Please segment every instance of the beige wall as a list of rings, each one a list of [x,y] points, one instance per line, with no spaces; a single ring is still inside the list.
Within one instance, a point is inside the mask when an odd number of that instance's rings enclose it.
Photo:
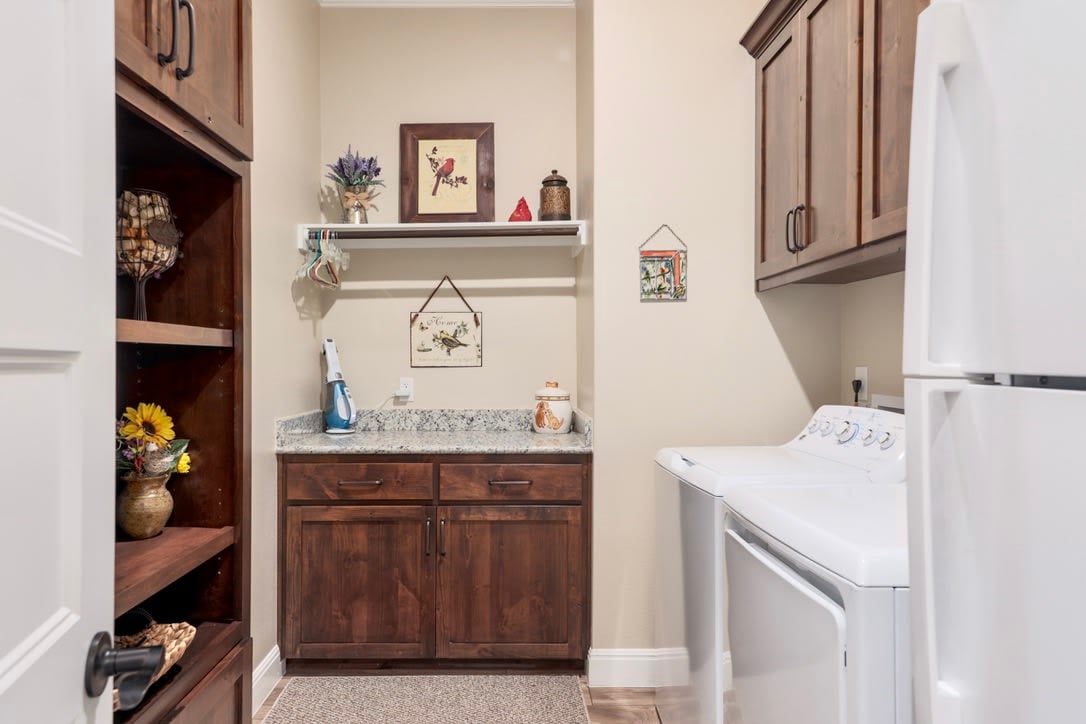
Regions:
[[[577,112],[576,116],[577,176],[574,189],[579,218],[590,220],[594,217],[594,177],[595,165],[594,121],[595,103],[593,28],[593,0],[578,0],[576,12],[577,71],[576,84]],[[594,293],[595,247],[592,243],[578,258],[576,324],[577,348],[577,395],[578,407],[591,416],[595,413],[594,384],[595,344]]]
[[[670,3],[631,3],[626,0],[594,0],[594,150],[593,154],[594,340],[595,480],[593,642],[595,648],[639,648],[653,645],[653,579],[654,529],[652,458],[657,449],[669,445],[779,443],[791,436],[816,405],[839,399],[840,334],[836,288],[796,285],[757,295],[753,292],[754,114],[754,63],[737,42],[765,1],[678,0]],[[662,223],[668,223],[689,245],[689,302],[640,304],[635,261],[638,245]]]
[[[399,131],[400,123],[491,122],[495,124],[495,219],[506,220],[522,195],[536,214],[540,181],[555,167],[576,185],[576,78],[575,15],[572,9],[343,10],[321,10],[320,76],[321,160],[328,164],[348,147],[379,158],[387,185],[368,220],[389,223],[398,221]],[[341,292],[324,296],[324,333],[335,338],[353,395],[362,408],[374,407],[389,399],[401,375],[415,378],[415,408],[528,407],[545,380],[556,379],[573,392],[577,387],[575,262],[567,249],[355,253]],[[468,369],[412,369],[409,364],[408,315],[419,308],[433,287],[446,273],[459,285],[474,308],[483,314],[483,367]],[[446,287],[429,309],[456,311],[464,308]]]
[[[843,401],[851,402],[853,398],[850,384],[857,366],[869,367],[869,393],[903,396],[902,353],[904,292],[904,272],[846,285],[841,288],[841,393]]]
[[[318,210],[313,174],[319,159],[319,126],[316,114],[318,66],[318,7],[315,0],[280,0],[255,4],[253,15],[254,122],[254,161],[252,165],[252,338],[251,353],[253,384],[252,417],[252,630],[255,667],[276,644],[277,508],[273,419],[316,408],[320,387],[318,375],[320,323],[299,312],[296,304],[305,306],[305,287],[291,283],[302,259],[297,250],[293,230],[300,220],[314,218]]]

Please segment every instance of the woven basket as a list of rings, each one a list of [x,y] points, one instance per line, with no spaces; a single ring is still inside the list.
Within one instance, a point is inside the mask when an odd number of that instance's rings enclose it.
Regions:
[[[191,643],[196,633],[196,627],[185,622],[166,624],[157,623],[152,620],[148,626],[136,634],[116,637],[116,648],[129,648],[162,645],[165,649],[165,656],[162,664],[152,677],[152,684],[156,681],[178,661]],[[113,689],[113,711],[119,710],[119,691]]]

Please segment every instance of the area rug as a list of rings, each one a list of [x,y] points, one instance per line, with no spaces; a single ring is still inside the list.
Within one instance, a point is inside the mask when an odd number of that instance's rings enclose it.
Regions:
[[[589,724],[577,677],[568,675],[501,675],[395,676],[356,676],[295,677],[290,680],[265,719],[266,724]]]

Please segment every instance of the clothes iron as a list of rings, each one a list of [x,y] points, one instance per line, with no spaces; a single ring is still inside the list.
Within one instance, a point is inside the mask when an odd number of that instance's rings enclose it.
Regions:
[[[358,412],[342,374],[336,346],[333,339],[327,337],[323,343],[322,353],[325,360],[326,379],[325,402],[323,412],[326,433],[339,434],[350,433],[358,417]]]

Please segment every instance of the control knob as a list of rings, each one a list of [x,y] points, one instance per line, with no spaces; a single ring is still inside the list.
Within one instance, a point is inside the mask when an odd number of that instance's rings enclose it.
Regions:
[[[854,438],[859,429],[859,425],[846,421],[841,421],[838,425],[835,431],[838,443],[842,444],[847,442]]]
[[[821,423],[820,432],[824,437],[830,433],[833,426],[832,421],[826,420]]]
[[[890,431],[883,431],[878,436],[876,440],[882,450],[886,450],[894,445],[896,438]]]
[[[809,423],[806,429],[808,433],[814,433],[818,429],[819,425],[819,421],[817,418],[813,418]]]
[[[864,446],[869,446],[874,442],[876,438],[876,434],[874,428],[865,428],[862,432],[861,436],[861,440]]]

